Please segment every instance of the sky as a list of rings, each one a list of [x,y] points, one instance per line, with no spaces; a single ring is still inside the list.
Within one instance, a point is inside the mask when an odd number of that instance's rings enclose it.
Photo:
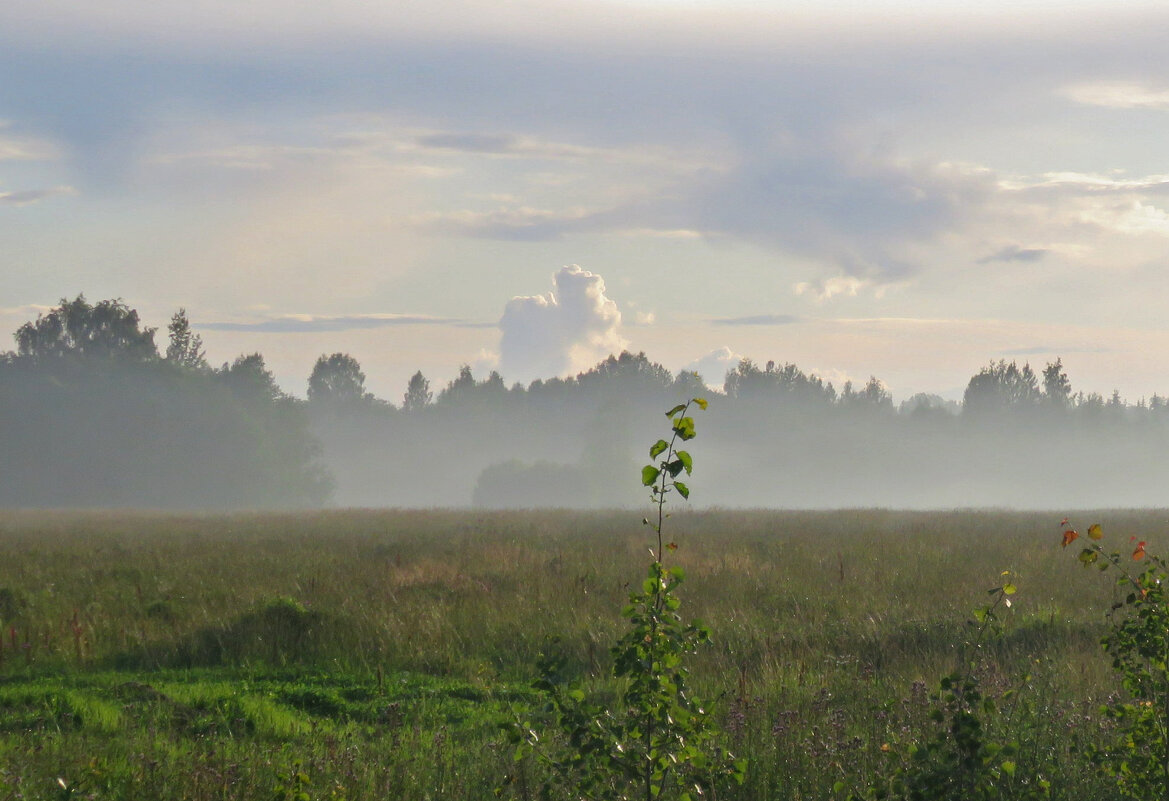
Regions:
[[[1169,264],[1169,7],[1080,1],[907,2],[654,0],[314,1],[0,0],[0,328],[10,332],[66,297],[122,298],[164,337],[170,315],[183,306],[216,364],[259,350],[286,390],[301,396],[317,356],[346,351],[362,364],[370,391],[397,403],[416,369],[439,388],[468,363],[480,378],[497,368],[509,383],[576,373],[622,347],[643,352],[672,369],[697,369],[715,386],[739,358],[792,362],[835,383],[881,378],[898,400],[923,391],[959,399],[969,377],[991,360],[1063,361],[1075,389],[1137,398],[1169,393]]]

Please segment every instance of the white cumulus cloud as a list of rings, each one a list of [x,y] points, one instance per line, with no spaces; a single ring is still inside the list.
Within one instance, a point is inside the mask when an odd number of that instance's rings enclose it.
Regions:
[[[560,269],[553,277],[554,291],[541,295],[516,297],[509,301],[499,324],[502,332],[499,362],[500,373],[509,381],[529,382],[535,379],[569,375],[585,370],[611,354],[623,350],[628,344],[621,334],[621,314],[616,303],[607,297],[603,277],[571,264]]]
[[[737,366],[744,357],[740,354],[735,352],[727,346],[723,346],[684,366],[684,370],[698,373],[708,387],[721,391],[724,385],[726,374]]]
[[[1156,87],[1137,82],[1123,81],[1096,81],[1070,85],[1063,88],[1061,92],[1065,97],[1079,104],[1119,109],[1164,109],[1169,108],[1169,89],[1160,86]]]

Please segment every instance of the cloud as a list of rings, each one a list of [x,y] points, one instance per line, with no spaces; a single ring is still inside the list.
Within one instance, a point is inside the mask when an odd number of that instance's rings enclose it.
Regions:
[[[47,141],[24,136],[0,135],[0,161],[46,161],[53,160],[59,157],[57,149]],[[0,132],[9,127],[9,123],[0,119]]]
[[[584,209],[553,210],[533,208],[525,207],[500,209],[488,212],[463,211],[451,213],[433,213],[414,216],[411,220],[416,226],[439,234],[508,241],[537,242],[557,240],[569,233],[593,228],[597,213]]]
[[[527,383],[535,379],[568,375],[585,370],[609,355],[624,350],[628,343],[621,334],[621,314],[616,303],[607,297],[603,277],[571,264],[560,269],[553,277],[554,290],[545,295],[515,297],[507,304],[499,325],[501,331],[499,369],[507,380]]]
[[[727,372],[737,367],[743,356],[733,351],[727,346],[723,346],[686,365],[682,370],[696,372],[701,376],[708,387],[721,391],[724,385]]]
[[[1055,353],[1057,350],[1047,346],[1039,346],[1025,347],[1008,349],[1000,351],[1000,355],[1007,356],[1029,356]]]
[[[811,281],[798,282],[793,285],[793,292],[797,295],[809,295],[818,301],[826,301],[837,295],[855,296],[861,288],[868,286],[872,282],[852,276],[845,275],[818,279]]]
[[[193,323],[193,327],[204,330],[263,333],[295,333],[330,332],[372,329],[408,325],[448,325],[464,327],[478,327],[491,324],[478,324],[456,319],[404,314],[371,314],[367,315],[337,316],[285,315],[252,322],[215,322]]]
[[[0,205],[7,205],[20,206],[29,205],[51,197],[76,194],[75,190],[70,187],[57,187],[49,189],[16,191],[12,192],[0,192]]]
[[[1111,352],[1113,348],[1082,346],[1069,346],[1057,347],[1042,345],[1025,347],[1000,350],[999,355],[1013,357],[1043,355],[1057,356],[1061,354],[1078,353],[1106,353]]]
[[[1060,94],[1076,103],[1084,105],[1118,109],[1169,109],[1169,88],[1153,87],[1139,82],[1119,81],[1095,81],[1074,84],[1061,88]]]
[[[800,322],[801,318],[797,316],[786,314],[767,314],[760,315],[726,318],[716,318],[711,320],[712,325],[739,326],[765,326],[788,325]]]
[[[617,230],[620,235],[632,238],[644,237],[658,239],[695,240],[703,238],[705,235],[702,231],[690,229],[658,229],[645,227],[625,230]]]
[[[847,371],[836,368],[823,369],[813,368],[809,370],[809,375],[814,375],[838,390],[842,389],[846,383],[851,382],[855,385],[864,383],[855,379]]]
[[[25,304],[13,307],[0,307],[0,314],[11,316],[40,316],[48,313],[56,307],[40,304]]]
[[[503,135],[482,134],[452,133],[447,132],[418,136],[415,141],[420,147],[444,150],[451,150],[463,152],[493,154],[506,154],[514,152],[517,141],[515,137]]]
[[[869,289],[879,293],[883,288],[911,280],[929,265],[923,249],[936,246],[982,215],[999,193],[991,171],[966,164],[897,157],[888,147],[874,147],[827,120],[819,125],[791,129],[778,139],[749,140],[742,145],[739,165],[696,184],[685,212],[694,216],[677,220],[674,227],[698,229],[765,246],[802,263],[809,278],[796,282],[795,291],[824,300]]]
[[[1097,207],[1085,210],[1080,217],[1084,220],[1123,234],[1136,234],[1151,233],[1169,237],[1169,213],[1159,207],[1136,200],[1129,202]]]
[[[1053,188],[1058,190],[1088,192],[1095,194],[1106,193],[1122,193],[1136,191],[1159,193],[1169,192],[1169,176],[1161,174],[1144,176],[1137,178],[1124,178],[1117,174],[1107,175],[1069,171],[1045,173],[1040,180],[1031,182],[1010,181],[1002,182],[1003,188],[1014,189],[1027,189],[1038,192],[1046,188]]]
[[[1003,247],[991,254],[977,260],[977,264],[986,264],[994,262],[1036,262],[1043,258],[1049,251],[1042,248],[1026,248],[1012,244]]]
[[[1056,97],[1053,88],[1105,75],[1164,75],[1163,21],[1074,30],[1043,26],[943,30],[908,19],[892,34],[866,10],[852,26],[764,25],[756,15],[703,3],[710,14],[667,36],[627,15],[580,10],[573,17],[607,19],[612,37],[564,23],[562,2],[498,36],[521,17],[518,4],[477,2],[478,15],[445,5],[279,2],[196,1],[179,10],[124,0],[82,6],[48,0],[13,5],[0,36],[5,114],[62,147],[61,165],[0,162],[5,170],[54,170],[52,177],[4,177],[6,188],[73,182],[91,198],[66,236],[21,226],[36,296],[58,292],[44,281],[78,281],[101,268],[115,286],[184,294],[185,302],[218,309],[228,287],[242,304],[263,296],[282,309],[315,308],[297,293],[352,292],[325,312],[394,307],[395,292],[432,293],[435,313],[486,319],[495,270],[522,259],[559,266],[563,240],[629,265],[630,293],[645,292],[653,263],[675,263],[685,280],[661,286],[660,310],[704,304],[742,336],[764,336],[763,323],[729,321],[752,310],[740,298],[779,287],[804,293],[790,308],[842,300],[856,313],[911,313],[910,303],[928,303],[931,314],[986,313],[1045,279],[1070,296],[1097,280],[1085,266],[1120,270],[1157,260],[1161,221],[1149,197],[1135,212],[1126,193],[1165,192],[1169,185],[1129,180],[1109,168],[1128,167],[1134,176],[1161,170],[1155,127],[1120,125],[1130,116]],[[1034,242],[1050,249],[1039,270],[1015,270]],[[870,300],[888,286],[913,283],[878,309]],[[1034,175],[1019,192],[999,179],[1019,173]],[[1017,264],[972,268],[978,257]],[[716,36],[707,21],[726,20]],[[105,180],[122,167],[125,181]]]
[[[505,134],[449,132],[438,132],[416,136],[412,142],[421,149],[485,156],[549,160],[630,161],[645,162],[662,158],[653,152],[593,147],[562,142],[549,141],[530,136]]]

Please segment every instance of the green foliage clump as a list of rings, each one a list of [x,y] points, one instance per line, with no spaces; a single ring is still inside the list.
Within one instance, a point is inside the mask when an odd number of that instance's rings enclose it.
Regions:
[[[989,692],[984,689],[977,658],[985,636],[1000,637],[1002,632],[999,610],[1012,607],[1010,597],[1018,590],[1010,578],[1010,571],[1003,571],[1001,583],[988,590],[992,601],[974,611],[975,635],[961,647],[957,669],[940,679],[937,691],[931,696],[932,708],[929,715],[933,733],[903,748],[881,747],[892,759],[873,784],[861,792],[848,795],[850,801],[997,801],[1001,799],[1049,799],[1052,784],[1035,763],[1022,760],[1019,741],[995,732],[996,717],[1002,713],[1002,703],[1013,701],[1017,691]],[[845,782],[837,782],[835,790],[845,789]]]
[[[239,617],[224,630],[204,632],[200,645],[208,664],[257,660],[273,665],[310,661],[321,617],[296,600],[283,595],[262,602],[253,610]]]
[[[0,587],[0,623],[10,623],[20,616],[28,605],[23,593],[10,587]]]
[[[1115,727],[1117,735],[1112,743],[1091,749],[1090,756],[1101,771],[1114,778],[1118,790],[1126,799],[1169,799],[1169,600],[1164,586],[1169,579],[1169,567],[1164,559],[1146,551],[1147,542],[1131,538],[1132,554],[1105,550],[1101,543],[1103,532],[1100,524],[1093,524],[1086,530],[1091,543],[1081,549],[1077,557],[1085,568],[1095,567],[1118,574],[1117,583],[1125,596],[1111,608],[1112,627],[1101,643],[1111,660],[1125,694],[1111,699],[1102,710],[1106,719]],[[1064,520],[1063,544],[1065,548],[1080,536]],[[1129,565],[1144,564],[1144,570],[1133,570]]]

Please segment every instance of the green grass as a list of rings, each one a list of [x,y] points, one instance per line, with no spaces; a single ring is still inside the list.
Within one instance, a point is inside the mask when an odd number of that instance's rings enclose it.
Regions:
[[[650,533],[627,513],[338,511],[295,515],[180,516],[151,514],[6,512],[0,521],[0,798],[62,798],[59,779],[91,798],[269,798],[294,763],[301,763],[311,798],[486,799],[509,772],[515,780],[503,793],[522,797],[533,776],[515,772],[497,724],[531,705],[536,656],[554,634],[581,676],[599,681],[608,664],[608,647],[623,630],[619,609],[644,572]],[[666,526],[679,548],[671,558],[687,570],[682,612],[710,624],[716,641],[694,664],[695,689],[715,704],[736,750],[753,760],[746,785],[726,797],[748,799],[831,799],[835,780],[862,781],[928,727],[926,694],[951,667],[971,613],[1005,568],[1017,573],[1020,588],[1002,640],[983,650],[986,677],[1002,686],[1026,685],[1027,704],[1001,725],[1023,734],[1054,779],[1053,798],[1110,799],[1108,788],[1071,750],[1101,732],[1095,709],[1116,685],[1098,644],[1114,594],[1111,584],[1081,570],[1059,546],[1059,515],[994,512],[910,513],[862,510],[835,512],[678,512]],[[1165,511],[1097,512],[1114,542],[1136,534],[1164,553]]]

